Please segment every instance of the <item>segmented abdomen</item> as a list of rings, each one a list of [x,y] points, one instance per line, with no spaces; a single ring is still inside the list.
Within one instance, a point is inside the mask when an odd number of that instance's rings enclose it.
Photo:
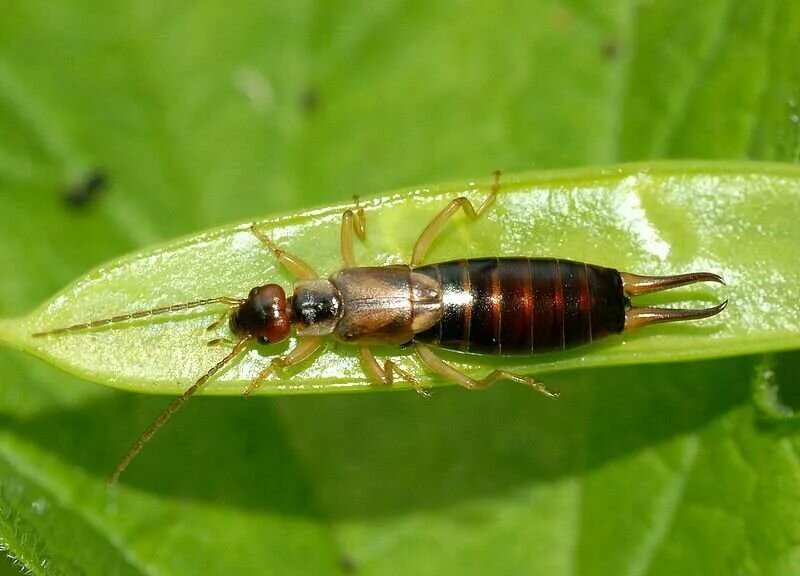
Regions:
[[[491,354],[526,354],[563,349],[592,341],[610,333],[621,332],[624,326],[626,302],[619,273],[615,270],[573,261],[541,258],[482,258],[446,262],[418,267],[414,271],[437,279],[442,287],[443,313],[438,325],[415,335],[415,340],[457,350]]]

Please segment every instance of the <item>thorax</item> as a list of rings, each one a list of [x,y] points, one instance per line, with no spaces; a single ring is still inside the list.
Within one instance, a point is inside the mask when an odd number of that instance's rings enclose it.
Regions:
[[[441,317],[442,304],[441,288],[438,281],[430,276],[413,271],[409,266],[400,265],[377,267],[358,267],[342,269],[326,280],[301,281],[295,284],[292,307],[295,325],[298,335],[313,335],[332,334],[339,340],[352,343],[397,345],[410,341],[416,333],[426,330],[437,323]]]

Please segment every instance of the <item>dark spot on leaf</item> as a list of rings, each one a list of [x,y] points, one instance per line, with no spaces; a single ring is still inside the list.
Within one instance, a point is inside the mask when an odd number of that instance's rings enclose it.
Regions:
[[[347,574],[353,574],[358,572],[358,565],[356,561],[352,556],[346,555],[342,555],[339,560],[339,564],[342,571]]]
[[[620,53],[620,47],[618,42],[614,39],[609,39],[602,45],[601,50],[602,57],[607,60],[616,60]]]
[[[298,105],[303,112],[309,115],[318,109],[320,102],[320,95],[318,90],[313,87],[309,87],[302,91],[298,98]]]
[[[101,169],[95,169],[85,174],[80,180],[75,182],[65,189],[63,194],[63,198],[68,207],[72,209],[83,209],[92,203],[108,187],[108,177],[105,171]]]

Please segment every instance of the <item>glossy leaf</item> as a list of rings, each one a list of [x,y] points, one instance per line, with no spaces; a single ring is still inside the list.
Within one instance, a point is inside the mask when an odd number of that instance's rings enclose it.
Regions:
[[[800,251],[800,230],[792,224],[800,220],[800,170],[786,165],[674,163],[504,177],[502,195],[485,221],[469,224],[464,217],[455,220],[428,257],[434,261],[473,256],[506,255],[554,256],[595,263],[643,274],[668,274],[692,271],[714,271],[728,280],[726,290],[693,289],[660,295],[659,300],[731,300],[731,306],[722,316],[703,322],[648,328],[567,353],[517,359],[448,355],[476,375],[489,366],[515,366],[517,370],[534,373],[575,368],[737,355],[800,348],[800,266],[793,255]],[[245,224],[215,230],[129,256],[90,272],[25,319],[0,324],[6,340],[80,376],[135,390],[173,393],[182,390],[227,352],[203,343],[213,337],[232,337],[226,323],[212,333],[203,329],[227,311],[224,305],[137,320],[100,329],[34,338],[36,332],[107,317],[221,295],[241,297],[253,286],[280,281],[291,292],[291,279]],[[423,225],[453,197],[466,193],[477,203],[487,186],[467,183],[439,186],[364,199],[370,236],[358,256],[365,265],[404,263]],[[285,250],[299,255],[326,276],[339,268],[338,239],[341,205],[257,223]],[[351,345],[338,344],[321,357],[261,388],[263,393],[333,390],[370,387]],[[245,357],[207,388],[214,393],[237,393],[287,346],[254,344]],[[411,355],[398,357],[399,350],[386,349],[426,384],[430,378]]]

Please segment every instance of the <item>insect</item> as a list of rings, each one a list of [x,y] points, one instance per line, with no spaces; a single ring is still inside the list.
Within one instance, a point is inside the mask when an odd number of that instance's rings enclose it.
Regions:
[[[370,348],[375,345],[411,345],[427,370],[469,389],[482,389],[503,378],[530,386],[548,396],[556,396],[541,383],[529,376],[498,368],[482,379],[474,379],[438,357],[435,347],[482,354],[532,354],[586,344],[605,336],[661,322],[696,320],[722,313],[728,300],[710,308],[682,309],[632,306],[631,297],[700,282],[724,283],[720,276],[709,271],[667,276],[642,276],[590,264],[554,258],[480,258],[423,264],[429,247],[451,217],[461,210],[474,221],[489,211],[500,191],[498,171],[488,196],[477,209],[466,197],[455,198],[428,223],[415,243],[409,265],[358,267],[353,251],[354,238],[366,239],[364,208],[347,209],[342,216],[340,247],[344,266],[328,278],[320,278],[313,268],[297,256],[284,251],[254,224],[250,230],[295,278],[291,296],[277,283],[253,287],[246,298],[219,296],[129,313],[37,333],[35,337],[56,336],[214,304],[228,308],[208,329],[215,329],[227,321],[232,337],[228,353],[179,396],[142,432],[109,478],[113,484],[159,428],[177,412],[187,400],[254,341],[266,345],[282,342],[295,330],[298,344],[283,356],[277,357],[245,388],[244,395],[252,394],[273,373],[305,361],[322,349],[329,338],[358,346],[364,372],[376,383],[391,385],[399,377],[423,394],[428,394],[414,376],[388,358],[381,364]],[[209,345],[225,345],[224,339],[213,339]]]

